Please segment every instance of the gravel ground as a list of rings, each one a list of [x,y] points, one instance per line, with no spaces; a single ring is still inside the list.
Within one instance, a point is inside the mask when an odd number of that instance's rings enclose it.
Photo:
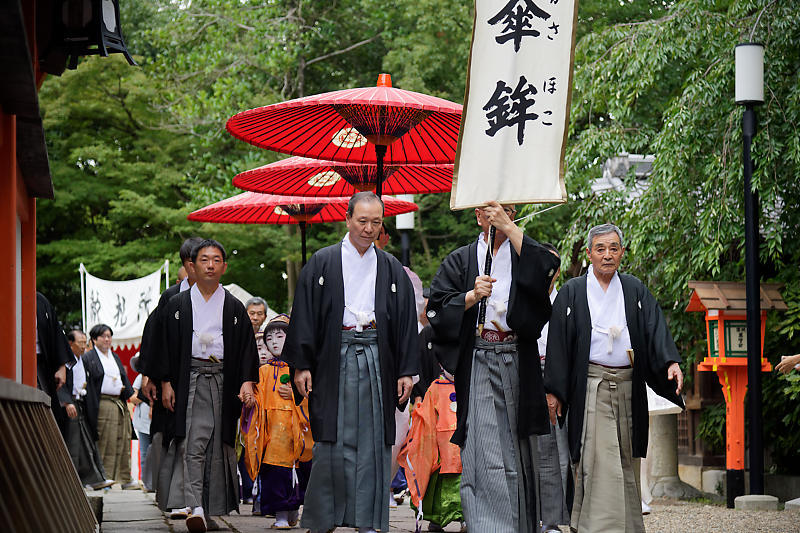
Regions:
[[[643,517],[647,533],[678,533],[691,532],[714,533],[746,533],[753,532],[776,533],[793,533],[800,532],[800,511],[742,511],[716,505],[670,500],[656,500],[651,505],[652,513]]]
[[[753,532],[768,533],[800,533],[800,511],[740,511],[720,505],[670,500],[655,500],[651,505],[652,513],[643,517],[647,533],[749,533]],[[390,531],[412,531],[410,517],[406,518],[403,505],[398,512],[393,512],[393,516],[402,515],[407,519],[397,523],[398,528],[392,527]],[[446,530],[454,532],[459,529],[453,524]],[[562,533],[569,533],[569,529],[563,526]]]

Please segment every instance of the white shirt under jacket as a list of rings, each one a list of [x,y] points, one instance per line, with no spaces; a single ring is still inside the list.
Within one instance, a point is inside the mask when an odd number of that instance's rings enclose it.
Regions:
[[[343,278],[345,306],[343,312],[342,323],[343,327],[355,327],[358,332],[366,326],[375,319],[375,290],[377,271],[377,256],[374,244],[371,244],[363,256],[358,251],[352,243],[348,232],[342,240],[342,274]]]
[[[115,396],[119,396],[123,388],[119,367],[110,349],[106,354],[101,349],[96,348],[100,361],[103,367],[104,375],[101,387],[101,394]]]
[[[506,238],[493,258],[490,276],[497,280],[492,287],[492,293],[487,302],[485,321],[485,328],[503,332],[510,330],[506,320],[512,276],[511,263],[511,242]],[[483,231],[478,238],[476,259],[478,266],[479,275],[483,275],[488,244],[484,239]],[[476,321],[476,326],[480,316]]]
[[[603,290],[590,264],[587,276],[587,299],[592,322],[591,341],[590,346],[589,361],[598,364],[617,367],[630,365],[627,350],[632,348],[625,313],[623,289],[618,275],[616,271],[606,291]]]
[[[190,290],[190,294],[192,305],[192,322],[193,326],[192,343],[192,357],[202,359],[209,359],[213,356],[220,361],[224,359],[223,326],[223,310],[225,295],[223,287],[219,285],[208,301],[205,300],[196,283]]]
[[[74,399],[81,399],[86,393],[86,384],[87,382],[85,369],[83,363],[83,358],[79,357],[77,361],[72,367],[73,381],[73,388],[71,392]]]

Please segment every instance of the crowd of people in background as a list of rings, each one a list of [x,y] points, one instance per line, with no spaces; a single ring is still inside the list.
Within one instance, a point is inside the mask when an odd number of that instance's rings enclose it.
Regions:
[[[51,396],[54,415],[82,484],[91,489],[121,488],[154,491],[158,505],[173,518],[184,518],[190,532],[215,528],[213,518],[252,504],[252,514],[270,517],[273,529],[301,526],[315,532],[347,525],[363,533],[388,530],[389,509],[405,492],[431,532],[455,522],[465,531],[552,532],[569,523],[583,531],[642,530],[638,461],[647,446],[646,382],[659,394],[679,404],[682,382],[677,351],[655,300],[637,278],[617,273],[624,250],[622,231],[610,224],[593,227],[586,238],[590,271],[556,290],[560,261],[556,248],[527,237],[514,223],[514,207],[495,204],[476,210],[479,238],[447,256],[429,288],[382,248],[389,239],[383,227],[383,203],[371,192],[352,197],[347,214],[347,233],[341,242],[316,252],[301,273],[290,314],[275,314],[261,297],[240,302],[219,284],[227,268],[226,248],[216,240],[186,239],[179,251],[182,264],[178,281],[164,292],[144,328],[140,352],[129,362],[137,376],[133,383],[113,346],[113,330],[104,324],[62,333],[47,298],[37,293],[37,368],[40,388]],[[496,227],[491,272],[482,272],[490,225]],[[131,478],[131,439],[138,439],[141,483]],[[800,356],[790,356],[777,368],[785,373],[800,366]],[[635,367],[634,357],[649,361]]]

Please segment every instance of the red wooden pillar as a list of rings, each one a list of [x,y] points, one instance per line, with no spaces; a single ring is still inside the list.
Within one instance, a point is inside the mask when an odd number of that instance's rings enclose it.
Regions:
[[[22,299],[21,303],[22,311],[22,382],[27,385],[36,386],[36,297],[36,198],[29,197],[24,187],[18,187],[18,202],[25,208],[20,210],[21,227],[21,277]]]
[[[18,354],[21,349],[21,339],[17,324],[19,315],[17,307],[18,283],[17,272],[17,175],[18,171],[16,155],[16,116],[5,114],[0,108],[0,248],[4,257],[0,264],[0,315],[7,318],[4,335],[0,335],[0,376],[15,380],[21,380],[22,369],[17,364]]]

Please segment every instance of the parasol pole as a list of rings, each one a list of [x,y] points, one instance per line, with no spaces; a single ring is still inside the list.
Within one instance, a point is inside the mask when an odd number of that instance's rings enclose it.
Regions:
[[[496,229],[492,224],[489,229],[489,235],[488,244],[484,267],[483,275],[491,275],[491,270],[493,258],[493,250],[495,241]],[[479,303],[479,315],[478,328],[479,334],[482,334],[486,317],[487,297],[483,297]]]
[[[377,168],[376,189],[376,195],[382,199],[382,184],[384,176],[384,157],[386,153],[387,149],[387,145],[375,144],[375,148]]]
[[[302,261],[302,265],[300,266],[305,266],[306,262],[307,249],[306,248],[306,228],[307,224],[306,221],[300,221],[299,223],[301,234],[301,239]]]

